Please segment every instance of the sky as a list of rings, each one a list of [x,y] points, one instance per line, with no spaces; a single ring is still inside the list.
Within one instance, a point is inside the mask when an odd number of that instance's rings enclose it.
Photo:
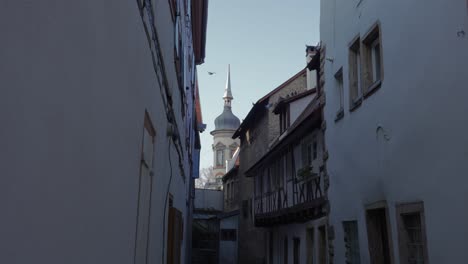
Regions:
[[[220,0],[211,0],[209,3],[205,63],[198,67],[198,73],[203,121],[208,127],[201,135],[202,148],[201,153],[200,168],[205,168],[213,165],[212,138],[210,133],[214,128],[214,119],[223,112],[223,97],[227,74],[227,65],[230,64],[231,72],[231,87],[233,95],[232,108],[233,113],[242,121],[250,110],[253,103],[291,77],[305,67],[305,45],[316,45],[319,41],[319,0],[238,0],[234,1]],[[207,72],[217,72],[211,76]]]

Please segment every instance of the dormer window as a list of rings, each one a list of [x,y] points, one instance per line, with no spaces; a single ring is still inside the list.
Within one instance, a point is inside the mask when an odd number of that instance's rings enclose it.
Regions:
[[[286,104],[280,112],[280,132],[281,134],[287,130],[289,128],[290,124],[290,117],[289,104]]]

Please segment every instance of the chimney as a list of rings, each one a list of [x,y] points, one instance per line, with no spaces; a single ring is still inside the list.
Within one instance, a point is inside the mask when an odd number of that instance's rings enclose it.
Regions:
[[[308,69],[306,69],[306,75],[307,73],[306,80],[306,86],[307,90],[309,90],[315,88],[317,83],[315,70],[314,72]],[[306,65],[310,64],[309,63],[316,54],[317,52],[317,48],[314,46],[312,46],[306,45]]]

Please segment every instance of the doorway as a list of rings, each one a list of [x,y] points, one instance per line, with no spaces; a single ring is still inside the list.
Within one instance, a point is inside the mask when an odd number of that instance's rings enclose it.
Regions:
[[[392,264],[391,254],[389,232],[389,228],[387,220],[387,212],[385,207],[381,208],[370,209],[366,211],[367,230],[368,236],[368,244],[371,262],[371,263],[376,264]]]

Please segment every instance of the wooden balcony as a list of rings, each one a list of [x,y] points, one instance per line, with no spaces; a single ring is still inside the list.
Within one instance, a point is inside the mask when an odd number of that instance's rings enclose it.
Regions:
[[[320,173],[312,176],[300,178],[296,177],[287,181],[286,186],[281,186],[275,190],[266,192],[259,196],[255,197],[255,226],[268,226],[286,224],[297,222],[303,222],[318,218],[324,215],[324,207],[326,203],[323,188],[323,173],[321,169]]]

